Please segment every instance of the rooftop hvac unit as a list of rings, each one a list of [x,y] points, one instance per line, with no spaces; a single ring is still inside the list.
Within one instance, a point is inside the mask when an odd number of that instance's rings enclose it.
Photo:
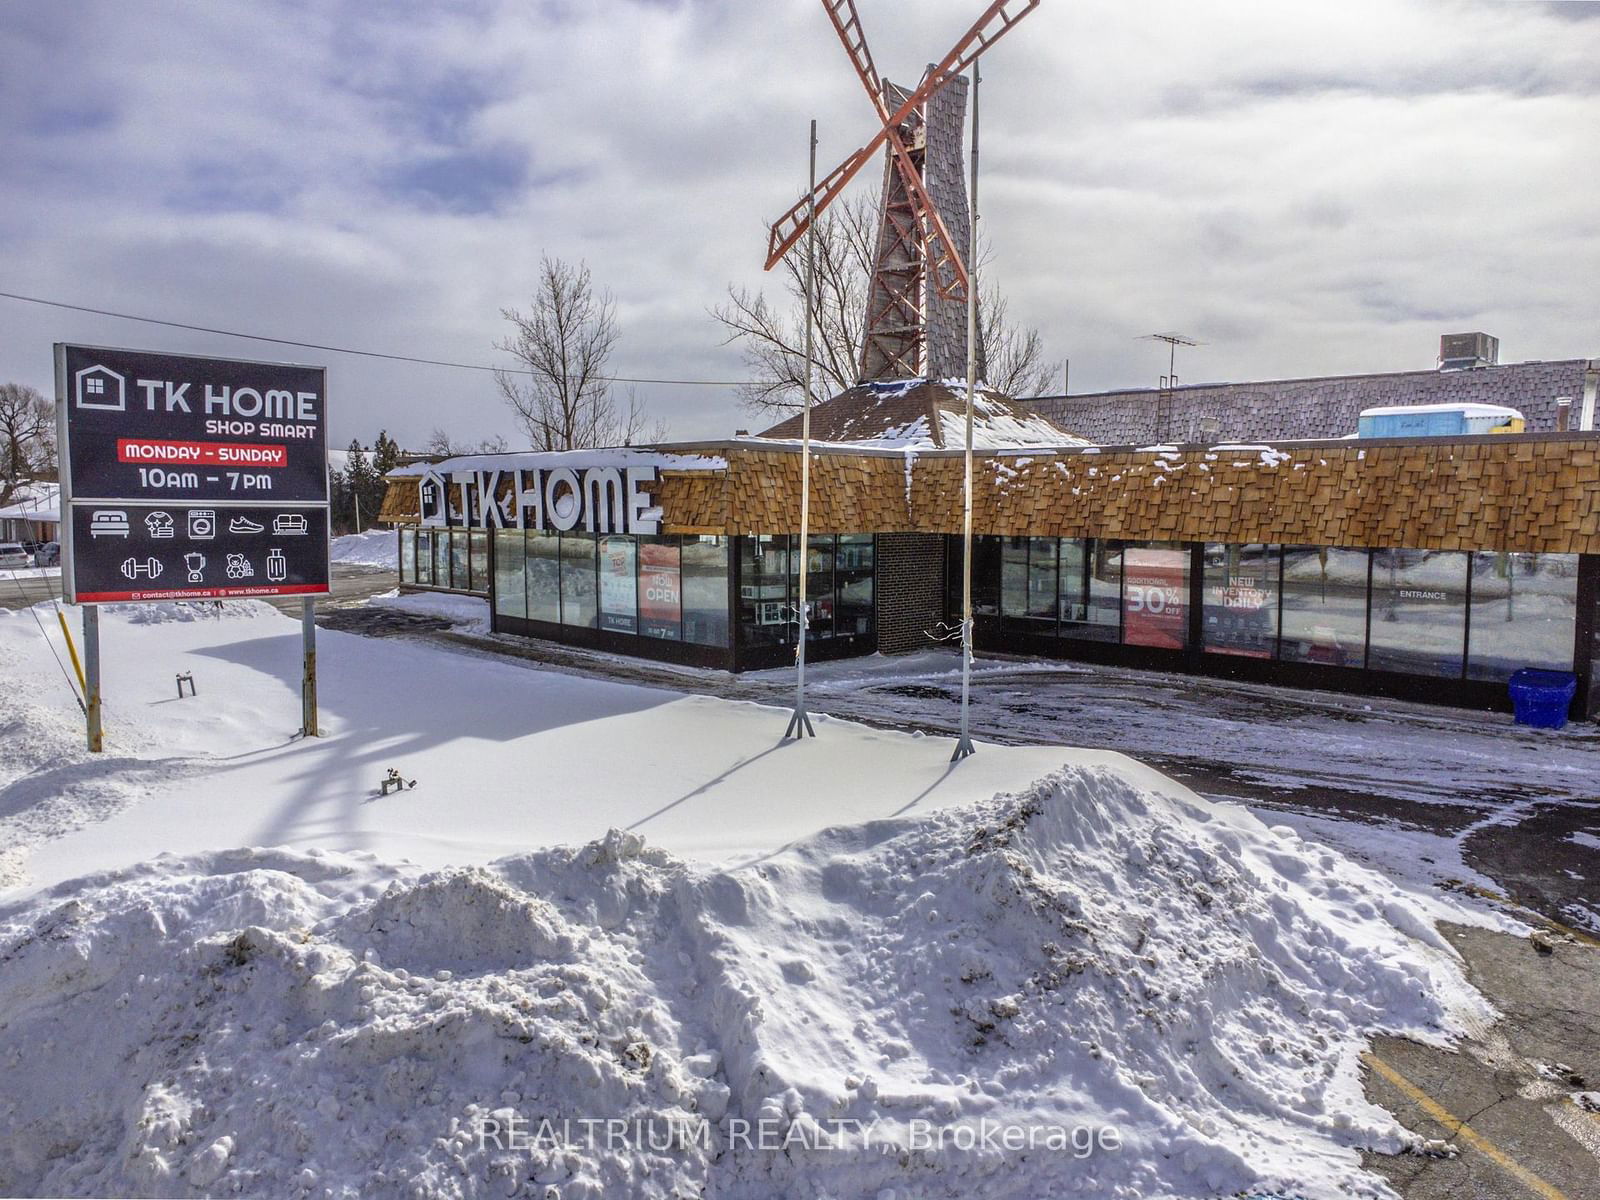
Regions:
[[[1440,344],[1439,365],[1440,370],[1454,370],[1474,368],[1498,364],[1498,338],[1479,332],[1459,334],[1442,335]]]

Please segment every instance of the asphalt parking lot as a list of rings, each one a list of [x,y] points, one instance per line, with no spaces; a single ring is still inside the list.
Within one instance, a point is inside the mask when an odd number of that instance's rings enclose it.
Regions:
[[[1584,1092],[1600,1093],[1600,942],[1549,936],[1547,953],[1529,939],[1447,925],[1442,932],[1463,956],[1469,978],[1505,1016],[1452,1053],[1397,1039],[1378,1039],[1368,1057],[1367,1094],[1421,1137],[1446,1143],[1452,1149],[1443,1154],[1365,1155],[1368,1167],[1384,1176],[1407,1200],[1455,1200],[1459,1198],[1585,1200],[1600,1196],[1600,1115],[1572,1098]]]

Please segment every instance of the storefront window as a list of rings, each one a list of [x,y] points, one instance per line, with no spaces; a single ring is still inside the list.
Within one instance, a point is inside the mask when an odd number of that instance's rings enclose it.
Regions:
[[[728,645],[728,614],[727,539],[719,536],[689,536],[682,539],[681,556],[683,640],[697,644],[723,646]]]
[[[489,537],[487,531],[474,530],[469,533],[470,551],[470,581],[469,590],[478,593],[485,593],[488,589],[489,561],[488,544]]]
[[[559,582],[560,554],[559,534],[534,532],[526,537],[527,615],[529,619],[558,624],[561,619],[561,599]]]
[[[1502,680],[1524,667],[1572,671],[1575,651],[1578,557],[1572,554],[1481,553],[1473,554],[1467,675],[1471,679]]]
[[[1122,562],[1120,544],[1098,539],[1062,539],[1059,552],[1059,580],[1058,601],[1062,636],[1086,640],[1117,641],[1120,635]]]
[[[836,558],[837,604],[834,627],[839,636],[854,636],[871,635],[874,627],[874,537],[870,534],[839,535]]]
[[[994,615],[999,613],[1004,539],[994,536],[985,535],[973,537],[971,579],[973,610],[975,614]],[[962,538],[955,540],[956,552],[951,555],[953,600],[949,609],[958,623],[961,619],[962,599],[961,558]]]
[[[1285,546],[1282,550],[1282,570],[1280,656],[1283,660],[1360,668],[1364,665],[1366,648],[1368,551],[1314,546]]]
[[[469,533],[464,530],[452,530],[451,535],[452,586],[459,590],[468,590],[470,586],[469,551]]]
[[[613,632],[632,634],[638,631],[639,594],[637,568],[637,546],[633,536],[618,534],[600,538],[598,544],[599,582],[599,628]]]
[[[835,538],[831,535],[811,535],[807,554],[807,575],[808,638],[812,640],[831,638],[834,634],[835,601],[834,580]],[[790,582],[798,605],[798,576]],[[798,563],[793,563],[791,568],[798,571]]]
[[[597,624],[596,542],[594,534],[582,532],[562,533],[560,540],[560,571],[561,621],[563,625],[592,628]]]
[[[682,620],[682,589],[680,548],[676,536],[640,538],[639,561],[641,633],[645,636],[669,640],[680,640]]]
[[[416,531],[411,529],[400,529],[399,534],[399,577],[402,582],[414,583],[416,578]]]
[[[1373,552],[1368,668],[1411,674],[1461,678],[1464,662],[1468,568],[1468,553],[1394,549]]]
[[[1182,543],[1126,544],[1123,557],[1123,640],[1125,644],[1182,650],[1188,640],[1189,582],[1190,550]]]
[[[1002,613],[1011,627],[1026,632],[1054,634],[1058,601],[1058,574],[1059,540],[1054,538],[1017,538],[1005,538],[1002,553]]]
[[[496,612],[505,616],[523,619],[527,614],[524,553],[524,533],[516,530],[502,530],[495,533],[495,562],[494,599]]]
[[[434,533],[433,544],[434,556],[433,586],[440,588],[451,588],[451,531],[447,529],[437,529]]]
[[[432,541],[433,535],[431,530],[417,530],[417,538],[415,583],[421,586],[430,586],[432,582]]]
[[[783,644],[791,641],[788,596],[788,552],[789,538],[785,535],[761,535],[740,539],[739,613],[741,642],[747,645]]]
[[[1028,585],[1029,539],[1025,537],[1008,537],[1003,540],[1001,552],[1001,613],[1009,621],[1016,621],[1025,625],[1028,606]]]
[[[1038,621],[1046,632],[1052,632],[1057,610],[1059,541],[1055,538],[1034,537],[1029,539],[1029,565],[1026,615],[1031,619]]]
[[[1260,658],[1272,658],[1276,652],[1280,558],[1276,546],[1257,544],[1210,544],[1204,548],[1203,643],[1206,652]]]

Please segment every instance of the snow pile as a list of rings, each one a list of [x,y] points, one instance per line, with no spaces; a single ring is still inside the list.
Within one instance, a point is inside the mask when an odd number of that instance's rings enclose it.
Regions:
[[[470,633],[485,633],[489,631],[490,619],[487,600],[476,596],[451,593],[429,592],[400,593],[397,588],[368,598],[368,605],[395,609],[404,612],[437,617],[446,620]]]
[[[395,532],[389,529],[374,529],[361,533],[332,538],[330,557],[332,562],[378,567],[398,571],[398,541]]]
[[[1362,1097],[1356,1065],[1367,1034],[1380,1030],[1438,1039],[1488,1015],[1437,936],[1389,883],[1333,854],[1130,765],[1067,768],[1022,793],[927,814],[829,830],[740,871],[690,866],[628,834],[427,875],[362,854],[245,850],[160,862],[75,881],[0,916],[0,1191],[15,1193],[511,1196],[872,1195],[1033,1197],[1080,1189],[1124,1197],[1204,1196],[1275,1187],[1310,1197],[1383,1192],[1359,1170],[1358,1147],[1399,1148],[1405,1135]]]

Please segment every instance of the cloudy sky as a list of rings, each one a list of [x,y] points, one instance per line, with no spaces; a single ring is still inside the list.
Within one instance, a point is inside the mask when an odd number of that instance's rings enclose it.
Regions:
[[[824,168],[871,136],[871,110],[816,0],[479,0],[450,4],[315,0],[212,2],[9,0],[0,6],[0,290],[290,339],[490,364],[503,306],[526,304],[541,252],[586,263],[618,300],[620,375],[737,380],[743,365],[707,314],[731,284],[763,286],[764,226],[804,190],[806,122],[818,118]],[[1014,316],[1041,330],[1051,358],[1070,357],[1072,391],[1155,384],[1166,351],[1138,335],[1178,329],[1205,342],[1178,362],[1186,382],[1432,367],[1440,332],[1482,329],[1500,336],[1504,360],[1600,356],[1600,3],[1466,0],[1045,0],[984,63],[982,218]],[[62,340],[327,363],[338,443],[385,426],[409,444],[441,425],[462,439],[514,432],[486,374],[263,346],[0,300],[0,377],[51,391],[50,343]],[[965,30],[984,0],[857,0],[880,70],[909,82]],[[727,387],[644,387],[639,391],[677,437],[721,436],[749,423]]]

